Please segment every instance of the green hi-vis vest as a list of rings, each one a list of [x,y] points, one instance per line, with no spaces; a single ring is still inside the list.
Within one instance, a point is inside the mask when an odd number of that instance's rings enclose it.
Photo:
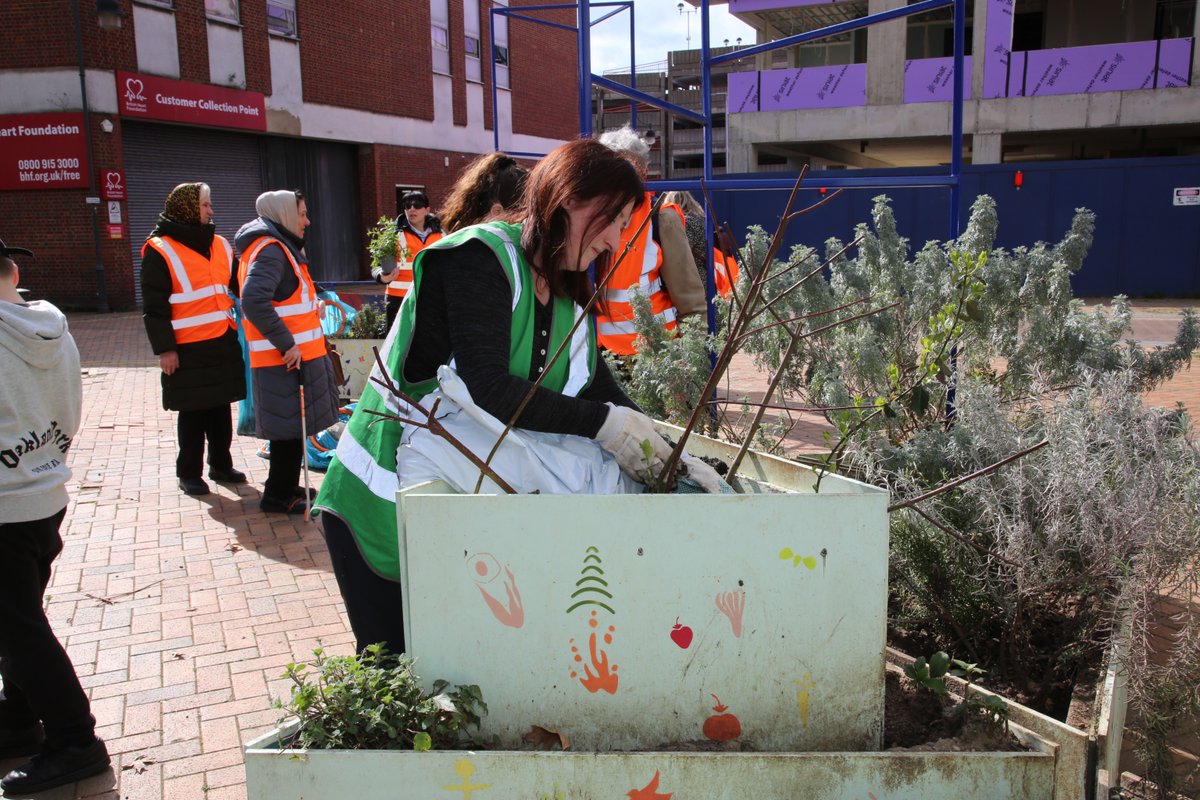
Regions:
[[[366,561],[378,575],[398,582],[400,578],[395,497],[399,484],[396,472],[396,453],[403,430],[398,422],[381,420],[370,411],[396,414],[400,400],[382,395],[388,391],[369,380],[353,415],[342,434],[314,507],[341,517],[350,528]],[[382,356],[389,375],[408,395],[418,400],[439,387],[435,377],[415,384],[404,380],[404,367],[412,338],[426,255],[433,251],[451,249],[473,239],[488,245],[506,272],[512,295],[509,373],[522,378],[528,378],[533,347],[535,303],[534,275],[520,247],[521,225],[495,222],[465,228],[421,250],[414,265],[414,283],[385,342]],[[594,324],[590,319],[576,329],[571,342],[543,380],[543,387],[574,397],[591,383],[597,355]],[[554,298],[548,356],[558,351],[582,309],[569,298]],[[381,377],[376,364],[371,377]]]

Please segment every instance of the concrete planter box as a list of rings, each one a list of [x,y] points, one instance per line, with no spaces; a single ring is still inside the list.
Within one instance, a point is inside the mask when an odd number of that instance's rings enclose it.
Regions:
[[[360,398],[375,362],[373,348],[382,348],[385,339],[355,339],[331,338],[330,341],[338,351],[340,355],[346,382],[339,390],[339,396],[343,401],[356,400]]]
[[[397,493],[406,632],[421,676],[479,685],[489,707],[480,738],[498,737],[504,749],[478,752],[291,751],[282,748],[292,729],[275,730],[245,747],[249,800],[391,797],[442,797],[449,791],[476,798],[779,798],[992,798],[1081,799],[1087,749],[1054,722],[1029,711],[1031,725],[1014,710],[1012,729],[1032,750],[993,753],[881,752],[884,697],[888,523],[886,492],[851,480],[826,475],[816,493],[814,472],[786,459],[752,453],[742,464],[736,496],[460,496],[438,482]],[[573,744],[568,752],[521,752],[521,735],[534,725],[564,732]],[[734,716],[745,752],[677,751],[676,744],[718,738]],[[693,437],[690,452],[731,459],[734,449],[721,442]]]

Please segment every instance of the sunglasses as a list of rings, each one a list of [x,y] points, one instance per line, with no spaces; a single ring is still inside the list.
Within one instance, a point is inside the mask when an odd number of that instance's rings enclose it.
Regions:
[[[418,208],[423,208],[428,207],[428,203],[426,201],[416,200],[408,200],[403,203],[403,209]]]

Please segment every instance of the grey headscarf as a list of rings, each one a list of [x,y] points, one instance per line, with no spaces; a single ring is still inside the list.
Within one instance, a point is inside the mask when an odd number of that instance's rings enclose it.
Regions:
[[[255,208],[258,215],[275,223],[299,238],[304,236],[299,229],[299,221],[298,202],[294,191],[286,190],[266,191],[257,198]]]

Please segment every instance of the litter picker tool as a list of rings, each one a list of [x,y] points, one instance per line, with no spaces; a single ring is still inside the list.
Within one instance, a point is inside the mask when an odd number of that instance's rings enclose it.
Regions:
[[[308,441],[306,419],[306,408],[304,384],[304,365],[302,360],[298,365],[300,417],[302,432],[302,438],[301,459],[304,478],[304,500],[305,504],[304,521],[311,521],[310,510],[311,499],[310,494],[310,479],[307,455],[307,447]]]

